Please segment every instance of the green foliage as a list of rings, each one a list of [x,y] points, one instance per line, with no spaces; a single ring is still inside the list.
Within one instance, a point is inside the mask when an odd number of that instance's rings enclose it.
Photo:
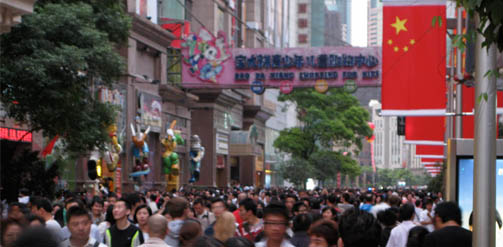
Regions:
[[[312,89],[296,89],[291,94],[279,96],[278,100],[294,102],[297,107],[298,118],[302,124],[297,127],[286,129],[280,132],[280,136],[274,141],[274,147],[283,152],[291,154],[294,159],[304,161],[306,166],[311,167],[312,173],[305,176],[317,178],[322,182],[333,177],[334,178],[338,171],[353,177],[359,175],[361,171],[356,161],[349,155],[345,156],[340,152],[330,151],[336,146],[349,148],[354,145],[361,150],[362,138],[371,136],[372,132],[367,123],[369,116],[368,112],[360,106],[357,99],[340,88],[332,88],[325,94],[318,93]]]
[[[91,87],[97,84],[110,86],[123,74],[125,66],[123,59],[115,48],[127,39],[131,19],[125,14],[119,1],[89,1],[38,1],[33,14],[24,16],[21,24],[14,26],[10,33],[1,34],[0,84],[2,91],[1,101],[10,117],[19,122],[28,124],[33,132],[42,130],[45,136],[51,137],[57,135],[63,136],[69,152],[85,152],[103,144],[108,138],[105,127],[114,122],[115,109],[94,99]]]
[[[299,188],[304,188],[305,184],[312,173],[312,166],[306,160],[297,158],[292,158],[292,159],[282,162],[280,169],[280,173],[284,179],[286,179],[292,183]]]
[[[399,181],[405,181],[407,186],[425,185],[428,184],[431,179],[430,175],[429,175],[424,171],[422,174],[418,175],[413,174],[409,169],[399,168],[401,169],[377,169],[377,184],[384,187],[391,186],[397,186]]]
[[[427,185],[429,191],[436,193],[440,192],[444,193],[445,191],[444,181],[445,173],[445,169],[446,165],[444,164],[440,174],[435,177],[431,179]]]
[[[485,40],[482,44],[483,47],[489,47],[490,44],[494,44],[498,47],[499,51],[503,51],[503,1],[499,0],[457,0],[457,3],[465,8],[472,18],[476,12],[480,18],[480,24],[478,28],[477,26],[477,31],[482,34],[485,38]],[[487,22],[489,24],[486,26]]]
[[[38,159],[38,152],[33,152],[26,150],[16,157],[12,157],[12,155],[15,151],[16,146],[9,146],[2,142],[4,146],[1,148],[5,148],[10,152],[3,153],[1,158],[2,162],[1,169],[1,185],[4,190],[2,193],[2,199],[7,199],[7,201],[17,201],[18,193],[19,189],[26,188],[34,194],[50,198],[53,198],[56,186],[56,185],[53,179],[57,176],[59,176],[57,163],[53,165],[48,169],[45,168],[45,162]]]

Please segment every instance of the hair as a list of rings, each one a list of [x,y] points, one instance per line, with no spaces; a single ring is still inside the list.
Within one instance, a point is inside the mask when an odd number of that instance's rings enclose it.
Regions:
[[[139,194],[135,192],[136,193],[132,193],[128,194],[125,196],[126,200],[128,200],[131,205],[132,206],[142,201],[142,200]]]
[[[53,212],[52,211],[52,206],[50,202],[47,198],[39,197],[33,199],[32,205],[36,207],[38,209],[42,208],[45,211],[49,213]]]
[[[253,242],[252,242],[246,238],[242,237],[231,237],[233,238],[229,238],[224,244],[225,247],[253,247],[255,246]]]
[[[453,202],[443,202],[439,204],[438,204],[435,209],[435,216],[438,216],[442,221],[444,223],[451,220],[455,221],[456,223],[460,225],[462,224],[461,215],[461,210],[457,204]]]
[[[185,220],[181,228],[180,227],[179,237],[180,245],[183,246],[191,246],[194,241],[199,237],[202,235],[202,231],[201,224],[200,222],[194,219],[190,219]]]
[[[149,216],[152,216],[152,210],[145,204],[141,204],[143,205],[139,205],[136,209],[134,215],[134,223],[138,223],[137,216],[136,216],[139,211],[140,210],[145,208],[146,209],[147,209]]]
[[[13,244],[14,247],[24,247],[28,246],[47,247],[57,247],[58,243],[52,236],[51,231],[45,227],[31,227],[24,230],[18,238]]]
[[[300,209],[300,207],[304,207],[308,208],[307,207],[304,203],[303,201],[296,201],[292,208],[293,213],[294,212],[298,212]]]
[[[71,217],[80,216],[87,216],[91,221],[91,217],[89,213],[85,208],[77,206],[74,206],[69,209],[66,214],[66,218],[67,222],[70,222]]]
[[[313,221],[312,216],[309,214],[299,214],[293,218],[293,231],[307,231],[311,225]]]
[[[13,219],[11,219],[8,218],[1,221],[1,233],[0,238],[2,246],[3,245],[5,245],[3,237],[7,229],[10,225],[16,225],[21,228],[25,227],[18,221]]]
[[[224,212],[221,216],[217,218],[214,226],[215,234],[214,233],[215,238],[223,242],[232,237],[233,237],[236,232],[235,218],[233,214],[229,212]]]
[[[329,246],[336,245],[338,240],[339,236],[336,223],[334,221],[330,220],[320,220],[316,222],[309,228],[308,234],[311,235],[322,237],[326,240]]]
[[[196,199],[195,199],[192,205],[193,206],[195,206],[197,204],[201,204],[201,206],[204,206],[205,205],[202,198],[198,198]]]
[[[332,207],[325,207],[322,211],[322,215],[325,211],[330,210],[333,216],[332,217],[332,218],[336,218],[337,214],[337,211]]]
[[[75,198],[71,198],[65,201],[65,207],[72,203],[77,203],[79,207],[83,207],[84,205],[81,200]]]
[[[288,213],[288,211],[284,203],[276,202],[272,202],[269,204],[264,209],[264,219],[269,215],[275,215],[282,216],[285,220],[286,222],[289,218]]]
[[[109,205],[107,209],[105,215],[105,221],[109,222],[111,224],[109,225],[114,225],[116,221],[114,217],[113,216],[113,211],[114,205]]]
[[[38,221],[42,224],[41,225],[45,226],[45,220],[41,217],[37,215],[33,214],[28,214],[26,217],[27,223],[29,224],[34,221]]]
[[[397,196],[393,195],[390,198],[389,196],[388,202],[391,207],[399,207],[401,202],[401,198]]]
[[[347,203],[351,203],[351,198],[349,193],[343,193],[342,197]]]
[[[11,212],[12,208],[17,206],[22,211],[25,206],[24,204],[17,202],[11,202],[8,206],[8,212]]]
[[[240,208],[242,206],[244,207],[246,211],[250,211],[251,210],[253,215],[257,216],[257,204],[251,198],[247,198],[243,200],[239,203]]]
[[[123,197],[122,197],[116,201],[119,202],[124,202],[125,205],[127,209],[131,210],[132,208],[130,201]]]
[[[336,202],[336,196],[333,194],[332,194],[328,196],[327,201],[333,204],[337,203]]]
[[[95,203],[97,203],[101,205],[102,206],[104,206],[104,202],[100,197],[97,196],[93,197],[93,199],[90,205],[91,209],[93,205],[94,206]]]
[[[367,202],[371,203],[373,198],[373,195],[370,193],[366,193],[363,198],[364,203],[365,202]]]
[[[345,247],[375,247],[379,246],[381,231],[381,227],[377,221],[372,214],[360,210],[356,208],[352,208],[345,211],[341,217],[339,223],[339,232],[342,239]]]
[[[399,220],[401,221],[405,221],[410,220],[415,213],[415,209],[413,205],[408,203],[403,205],[402,205],[399,210]]]
[[[416,208],[417,207],[421,206],[422,201],[420,200],[416,200],[415,203]]]
[[[416,226],[412,228],[411,228],[408,234],[408,237],[406,247],[423,247],[425,237],[429,232],[425,227],[421,226]]]
[[[211,201],[211,205],[212,204],[220,202],[223,203],[224,207],[227,208],[228,206],[225,201],[221,198],[219,197],[215,197],[217,198],[213,198]]]
[[[118,199],[117,194],[114,192],[110,192],[109,194],[108,192],[107,199],[110,198],[114,198]]]
[[[167,208],[169,209],[169,213],[173,218],[182,217],[184,214],[185,210],[189,207],[189,203],[188,202],[185,198],[180,197],[176,197],[171,199],[167,202]]]
[[[194,243],[192,247],[222,247],[224,246],[222,242],[212,237],[208,236],[202,236],[198,238],[197,238]]]
[[[396,223],[398,217],[392,208],[388,208],[388,209],[381,211],[377,213],[377,219],[385,226],[394,226]]]
[[[291,193],[290,193],[286,195],[284,199],[286,201],[287,198],[294,198],[295,201],[299,200],[298,199],[296,195]]]

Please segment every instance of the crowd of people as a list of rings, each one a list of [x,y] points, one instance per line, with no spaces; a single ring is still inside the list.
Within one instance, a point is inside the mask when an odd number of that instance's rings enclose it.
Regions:
[[[428,247],[471,246],[472,240],[471,232],[461,227],[461,211],[456,203],[443,201],[441,193],[436,194],[415,190],[397,190],[363,191],[356,189],[317,189],[308,191],[283,188],[271,189],[255,189],[251,187],[236,187],[222,190],[214,188],[192,188],[168,193],[153,189],[146,191],[118,195],[112,192],[108,193],[91,191],[83,194],[66,191],[58,194],[55,200],[33,195],[23,189],[18,200],[3,207],[1,229],[1,247],[41,246],[70,247],[125,247],[150,246],[197,247],[201,246],[218,247],[309,247],[335,246],[342,247]]]

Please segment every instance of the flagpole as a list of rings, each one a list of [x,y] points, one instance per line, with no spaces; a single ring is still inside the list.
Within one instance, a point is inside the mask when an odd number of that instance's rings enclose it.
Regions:
[[[495,172],[496,168],[496,77],[492,75],[487,75],[487,71],[496,69],[496,48],[495,44],[490,45],[489,49],[481,46],[485,39],[484,36],[477,32],[475,51],[475,79],[476,83],[475,92],[475,125],[474,148],[474,178],[473,201],[473,235],[472,246],[495,247],[495,222],[496,200],[495,196],[496,188],[496,176]],[[480,18],[477,13],[475,17],[476,26],[480,27]],[[490,23],[488,19],[486,26]]]
[[[462,83],[459,82],[463,79],[462,64],[462,50],[459,48],[457,48],[457,58],[456,75],[458,79],[458,82],[456,86],[456,106],[455,129],[455,138],[462,138],[462,130],[463,126],[462,121],[462,94],[463,96],[462,89]],[[463,31],[462,29],[463,9],[462,7],[457,7],[457,35],[462,35]]]

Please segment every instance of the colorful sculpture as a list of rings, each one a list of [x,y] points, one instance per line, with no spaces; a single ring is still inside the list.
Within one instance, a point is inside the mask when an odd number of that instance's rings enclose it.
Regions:
[[[163,168],[165,175],[165,177],[168,183],[168,190],[178,187],[179,163],[178,155],[175,151],[177,144],[183,145],[184,141],[180,134],[180,131],[173,129],[176,124],[176,119],[171,124],[169,130],[168,128],[166,132],[167,136],[163,139],[161,139],[161,144],[165,147],[165,151],[162,155]]]
[[[109,138],[110,137],[111,138],[111,142],[107,143],[106,146],[106,150],[104,153],[103,157],[109,171],[111,172],[115,171],[120,161],[120,157],[119,156],[122,151],[122,148],[118,141],[117,134],[117,127],[114,123],[108,127]]]
[[[150,171],[149,166],[149,150],[147,142],[146,144],[146,139],[150,130],[150,126],[142,133],[138,124],[136,132],[132,123],[130,126],[131,127],[133,146],[133,155],[135,158],[135,166],[133,169],[134,172],[129,175],[132,177],[139,177],[143,175],[147,175]]]
[[[204,148],[201,144],[201,140],[199,136],[197,135],[193,135],[191,139],[191,145],[190,158],[191,156],[190,165],[191,163],[190,169],[191,179],[190,177],[189,183],[193,183],[198,181],[199,179],[201,161],[203,158],[205,153],[205,149]]]

